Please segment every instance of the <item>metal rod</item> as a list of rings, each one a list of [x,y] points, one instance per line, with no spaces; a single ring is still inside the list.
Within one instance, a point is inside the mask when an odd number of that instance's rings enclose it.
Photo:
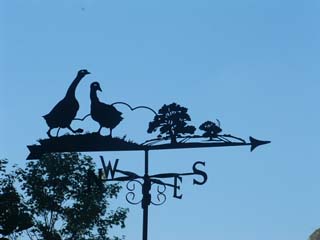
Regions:
[[[145,240],[149,239],[148,238],[148,204],[143,210],[143,235],[142,239]]]
[[[145,174],[148,175],[149,169],[149,163],[148,150],[145,150]]]
[[[142,190],[143,197],[142,201],[143,215],[143,235],[142,240],[147,240],[148,238],[148,208],[151,202],[151,194],[150,196],[151,183],[150,178],[148,173],[149,171],[149,165],[148,150],[146,150],[145,153],[145,171],[143,179],[144,179]]]

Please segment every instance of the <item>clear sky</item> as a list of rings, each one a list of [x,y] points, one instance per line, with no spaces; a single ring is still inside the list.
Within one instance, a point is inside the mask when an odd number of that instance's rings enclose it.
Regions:
[[[103,90],[99,97],[104,102],[126,101],[134,106],[145,105],[158,109],[164,104],[176,102],[188,108],[194,125],[198,126],[206,120],[220,120],[224,132],[248,139],[249,136],[273,141],[270,145],[262,146],[251,153],[247,147],[150,152],[150,169],[152,173],[190,171],[194,161],[206,161],[206,171],[209,177],[207,184],[203,186],[192,186],[192,178],[182,180],[183,200],[173,199],[169,190],[167,203],[160,207],[150,206],[149,240],[203,239],[240,240],[305,240],[320,224],[319,138],[320,42],[320,2],[315,0],[302,1],[276,0],[263,1],[253,0],[227,0],[223,1],[203,0],[163,1],[63,0],[50,1],[36,0],[0,0],[0,157],[9,159],[12,164],[24,165],[28,154],[26,146],[46,137],[47,126],[41,116],[47,113],[60,100],[79,69],[86,68],[92,73],[81,82],[77,90],[77,97],[81,105],[78,116],[83,116],[89,112],[89,87],[91,82],[99,81]],[[115,137],[127,134],[128,138],[139,141],[152,137],[145,132],[152,117],[148,111],[129,112],[125,107],[119,107],[125,119],[114,131]],[[125,230],[115,229],[115,234],[126,235],[129,240],[141,238],[142,212],[141,207],[128,205],[121,194],[115,204],[131,208]],[[119,168],[143,172],[143,153],[100,153],[107,159],[120,158]],[[87,131],[95,131],[99,127],[89,119],[84,124]],[[92,154],[99,164],[99,154]]]

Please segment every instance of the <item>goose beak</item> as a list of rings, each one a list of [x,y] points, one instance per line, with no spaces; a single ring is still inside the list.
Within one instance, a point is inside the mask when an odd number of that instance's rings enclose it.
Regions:
[[[99,85],[97,88],[98,91],[102,92],[102,91]]]

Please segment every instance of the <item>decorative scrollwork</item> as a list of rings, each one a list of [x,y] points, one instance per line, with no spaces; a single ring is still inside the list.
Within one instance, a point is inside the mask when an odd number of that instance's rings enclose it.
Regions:
[[[159,202],[153,202],[151,199],[151,203],[154,205],[158,206],[163,205],[166,201],[167,198],[165,193],[166,189],[166,185],[162,184],[155,183],[153,184],[157,184],[157,201]]]
[[[142,188],[142,184],[143,185],[140,181],[136,180],[132,180],[127,182],[126,187],[128,191],[127,195],[126,193],[126,198],[127,202],[131,204],[136,205],[140,203],[141,203],[142,200],[138,201],[135,201],[136,195],[135,191],[136,189],[136,183],[140,184]]]

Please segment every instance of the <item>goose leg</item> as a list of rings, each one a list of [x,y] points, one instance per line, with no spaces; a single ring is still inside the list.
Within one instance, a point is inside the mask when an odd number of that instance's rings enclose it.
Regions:
[[[59,132],[61,128],[59,127],[57,131],[56,137],[58,137],[59,133]]]
[[[112,137],[112,128],[110,128],[110,137]]]
[[[74,133],[75,133],[75,130],[72,129],[71,126],[68,126],[67,128]]]
[[[73,130],[71,127],[71,126],[66,127],[74,133],[77,133],[77,131]]]
[[[66,127],[74,133],[82,133],[83,131],[83,129],[79,128],[77,130],[73,130],[71,127],[71,126]]]
[[[100,126],[99,130],[96,132],[101,135],[101,132],[100,134],[102,127],[103,126]]]

